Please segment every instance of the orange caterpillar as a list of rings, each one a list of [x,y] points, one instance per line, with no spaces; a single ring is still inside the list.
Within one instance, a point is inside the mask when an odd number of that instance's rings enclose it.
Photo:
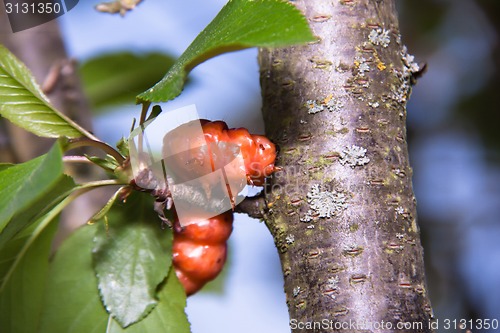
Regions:
[[[231,143],[238,146],[243,157],[244,165],[239,166],[246,175],[248,184],[260,186],[264,185],[266,177],[276,171],[274,164],[276,156],[276,149],[274,144],[264,136],[251,134],[245,128],[229,129],[224,121],[216,121],[200,120],[203,133],[203,137],[194,135],[199,128],[195,121],[184,125],[166,135],[164,139],[163,156],[174,156],[169,162],[172,171],[183,177],[192,178],[203,175],[202,166],[210,166],[214,169],[214,158],[218,158],[217,163],[224,165],[226,161],[220,161],[225,158],[231,160],[234,156],[229,145],[222,143]],[[232,231],[233,213],[229,211],[208,219],[199,219],[195,217],[187,221],[181,226],[178,220],[174,221],[173,264],[178,278],[182,284],[188,296],[198,291],[209,281],[215,278],[222,269],[226,259],[227,241]],[[226,154],[212,154],[210,146],[213,143],[217,144],[217,149],[221,150],[228,149]],[[228,170],[229,178],[232,170]]]
[[[260,135],[255,135],[251,134],[244,128],[228,129],[227,124],[222,121],[215,121],[201,120],[202,127],[206,142],[229,142],[238,145],[242,154],[245,166],[245,172],[247,176],[247,180],[248,184],[253,185],[260,186],[264,185],[265,177],[270,176],[275,170],[274,164],[276,156],[276,150],[275,146],[267,137]]]
[[[238,146],[243,158],[243,163],[240,170],[228,171],[228,177],[237,177],[241,174],[246,174],[248,184],[259,186],[264,185],[265,178],[273,173],[276,169],[274,165],[276,154],[275,145],[265,136],[250,134],[246,128],[229,129],[224,121],[210,121],[202,119],[187,123],[166,134],[163,140],[163,156],[168,158],[167,165],[178,181],[184,181],[202,176],[207,173],[207,168],[211,166],[212,170],[216,169],[214,165],[225,166],[235,157],[231,146]],[[203,136],[198,134],[200,123],[203,131]],[[219,151],[218,155],[212,151],[215,146]]]
[[[184,226],[179,228],[174,228],[173,253],[173,264],[177,276],[184,288],[188,296],[196,292],[200,289],[209,281],[213,280],[219,273],[222,269],[226,259],[227,246],[226,242],[232,232],[233,212],[229,211],[211,218],[199,220],[195,219],[184,224]]]

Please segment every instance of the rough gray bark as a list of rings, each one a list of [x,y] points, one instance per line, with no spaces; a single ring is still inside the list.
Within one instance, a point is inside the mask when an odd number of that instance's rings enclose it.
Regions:
[[[278,163],[284,170],[275,175],[267,193],[268,210],[266,220],[279,251],[285,282],[285,290],[293,332],[328,332],[339,331],[362,332],[430,332],[428,325],[432,312],[426,286],[422,250],[416,218],[416,203],[411,184],[412,170],[409,164],[406,137],[406,100],[409,95],[412,76],[418,69],[401,42],[394,0],[368,0],[299,0],[293,2],[306,16],[318,41],[309,45],[275,50],[260,49],[259,57],[263,98],[263,111],[267,134],[280,148]],[[293,329],[294,323],[316,325]],[[413,326],[397,327],[398,322]]]

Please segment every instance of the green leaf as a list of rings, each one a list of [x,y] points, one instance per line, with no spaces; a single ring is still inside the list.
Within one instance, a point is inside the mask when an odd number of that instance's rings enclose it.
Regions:
[[[292,4],[279,0],[230,0],[213,20],[197,37],[166,74],[163,79],[150,89],[137,96],[137,102],[163,102],[173,99],[181,93],[188,73],[196,66],[204,61],[223,53],[253,47],[280,47],[289,45],[309,42],[315,40],[304,16]]]
[[[39,318],[42,308],[42,304],[49,264],[49,258],[52,240],[57,228],[57,223],[50,223],[38,236],[31,244],[11,274],[9,279],[0,292],[0,324],[2,332],[19,333],[35,333],[38,326]],[[2,266],[5,260],[10,261],[11,258],[16,256],[23,246],[29,241],[32,227],[21,234],[4,250],[0,252],[0,266]]]
[[[116,160],[112,156],[108,155],[107,154],[106,158],[102,158],[94,156],[85,155],[85,157],[93,163],[97,165],[107,171],[111,173],[116,169],[119,165]]]
[[[63,176],[62,149],[57,142],[48,153],[39,157],[24,163],[7,168],[0,172],[0,231],[3,230],[14,214],[18,214],[25,210],[30,208],[33,203],[49,193],[54,186],[58,183]]]
[[[106,308],[123,327],[131,325],[147,315],[157,303],[156,294],[157,287],[167,276],[171,263],[171,250],[172,234],[170,230],[162,230],[157,214],[153,211],[153,198],[147,194],[135,192],[128,197],[125,204],[116,203],[109,211],[107,215],[108,224],[100,223],[94,240],[95,244],[93,251],[94,265],[98,280],[99,289]]]
[[[50,137],[55,138],[61,136],[65,136],[71,138],[86,136],[93,138],[94,137],[64,115],[53,108],[48,99],[43,93],[30,72],[21,61],[14,56],[8,49],[0,44],[0,115],[6,118],[16,125],[41,137]]]
[[[171,270],[166,281],[158,295],[159,299],[159,303],[151,313],[145,318],[137,323],[130,326],[124,329],[114,320],[109,324],[107,332],[110,333],[155,333],[159,332],[166,333],[190,333],[190,326],[184,311],[186,304],[186,298],[184,290],[182,286],[175,275],[174,270]]]
[[[92,241],[99,225],[83,226],[68,238],[62,245],[58,251],[51,266],[39,333],[130,333],[189,333],[190,329],[184,310],[186,303],[186,296],[172,269],[166,282],[162,284],[158,294],[158,304],[146,318],[124,329],[108,314],[101,303],[97,287],[97,281],[92,268],[91,250],[93,245]]]
[[[0,252],[8,241],[9,241],[25,228],[29,227],[33,223],[41,216],[49,212],[56,205],[62,201],[66,197],[67,197],[76,186],[72,178],[66,175],[62,175],[54,186],[49,189],[46,194],[30,204],[28,208],[14,215],[8,224],[0,234]],[[2,280],[2,272],[0,269],[0,284]]]
[[[135,96],[161,79],[163,73],[165,73],[174,62],[174,58],[162,53],[156,53],[136,54],[128,52],[119,52],[98,56],[87,61],[81,66],[80,71],[84,89],[90,101],[93,108],[101,108],[121,104],[130,103],[135,100]]]
[[[91,258],[92,242],[97,225],[84,225],[66,239],[58,250],[52,263],[51,263],[41,319],[39,333],[105,333],[109,316],[106,312],[99,298],[96,279],[92,267]]]
[[[123,156],[127,157],[129,156],[129,152],[128,139],[127,139],[123,137],[117,142],[116,146],[118,150]]]
[[[13,166],[14,166],[14,164],[8,163],[0,163],[0,172]]]
[[[105,220],[108,213],[118,199],[120,195],[122,195],[124,188],[125,187],[121,187],[113,194],[104,206],[89,219],[88,223],[94,223],[104,218]]]
[[[161,106],[157,105],[154,105],[150,114],[146,120],[146,122],[151,121],[157,117],[162,113],[162,109]]]
[[[36,273],[37,264],[27,264],[25,270],[23,266],[26,260],[30,260],[30,252],[35,245],[42,239],[45,231],[56,223],[51,223],[61,212],[76,196],[68,196],[33,224],[18,234],[2,249],[0,259],[0,268],[2,279],[0,286],[0,295],[12,294],[11,289],[13,284],[15,289],[20,287],[14,283],[18,280],[27,281],[24,276],[31,274],[30,269],[33,267]],[[23,298],[13,296],[14,301],[9,301],[10,303],[21,302],[19,303],[33,302],[33,306],[40,303],[41,297],[36,298],[37,294],[35,289],[35,298],[27,300]],[[41,260],[42,264],[44,259],[43,252],[39,251],[35,251],[35,255],[37,262]],[[48,256],[51,245],[52,235],[48,241],[46,257]],[[22,288],[29,289],[29,284],[23,285]],[[30,312],[32,318],[39,313]],[[8,306],[15,308],[12,304]],[[40,282],[36,281],[34,283],[38,284]],[[21,269],[21,274],[18,273]],[[42,257],[39,257],[40,253]]]

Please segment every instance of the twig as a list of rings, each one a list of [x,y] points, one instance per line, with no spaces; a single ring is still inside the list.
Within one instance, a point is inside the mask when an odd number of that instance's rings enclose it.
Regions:
[[[234,212],[239,213],[245,213],[251,217],[259,219],[263,219],[267,210],[267,207],[263,193],[258,195],[253,197],[247,197],[240,203],[235,207]]]

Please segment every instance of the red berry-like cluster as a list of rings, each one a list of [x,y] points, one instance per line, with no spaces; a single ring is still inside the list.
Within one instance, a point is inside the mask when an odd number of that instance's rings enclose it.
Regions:
[[[194,219],[185,223],[183,227],[174,232],[173,249],[173,263],[176,273],[188,296],[196,292],[203,287],[205,283],[214,279],[222,269],[226,259],[227,246],[226,242],[232,231],[233,213],[229,211],[209,219]]]
[[[248,183],[252,185],[260,186],[264,185],[265,177],[269,176],[274,172],[275,168],[274,164],[276,156],[276,150],[275,146],[267,137],[260,135],[254,135],[249,133],[247,129],[243,128],[229,129],[224,121],[215,121],[201,120],[203,132],[207,143],[229,142],[239,146],[244,162],[245,172],[247,176]]]
[[[190,136],[190,131],[188,126],[176,133],[166,135],[164,139],[164,156],[171,156],[173,147],[179,151],[190,151],[188,155],[177,154],[176,156],[179,168],[178,173],[186,172],[194,159],[196,165],[211,165],[213,170],[215,164],[214,157],[221,159],[220,156],[209,151],[211,143],[223,148],[225,147],[219,143],[228,143],[238,146],[243,157],[244,165],[240,167],[246,175],[248,184],[260,186],[264,184],[266,177],[272,174],[275,170],[276,149],[274,144],[264,136],[251,134],[245,128],[229,129],[224,121],[216,121],[200,120],[203,132],[203,137]],[[198,291],[209,281],[215,278],[222,269],[226,259],[227,241],[232,231],[233,213],[229,211],[208,219],[201,219],[194,216],[180,226],[178,220],[174,222],[173,263],[176,273],[188,296]],[[227,154],[231,155],[231,149],[227,149]],[[235,156],[228,156],[229,161]],[[198,169],[193,167],[194,173]],[[228,171],[229,177],[232,171]]]

